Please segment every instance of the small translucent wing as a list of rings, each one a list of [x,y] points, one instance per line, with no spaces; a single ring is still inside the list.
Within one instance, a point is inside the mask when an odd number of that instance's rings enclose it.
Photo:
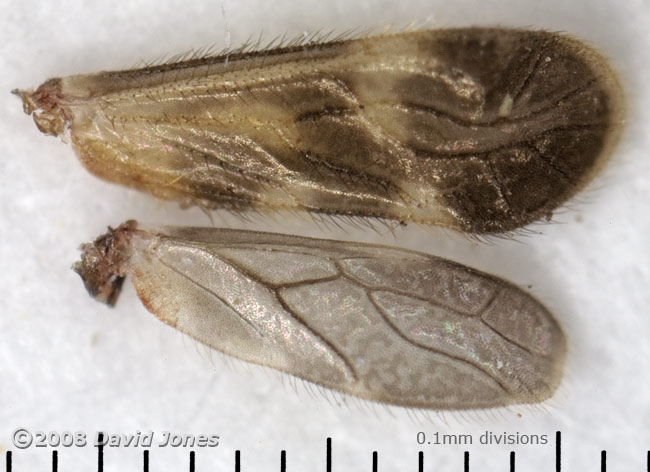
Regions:
[[[189,228],[138,229],[132,221],[85,246],[82,260],[76,267],[92,293],[103,292],[96,287],[118,283],[115,277],[129,275],[146,307],[161,320],[211,347],[239,359],[270,367],[326,387],[370,400],[404,406],[443,409],[481,408],[542,401],[553,393],[560,380],[565,351],[565,336],[549,312],[538,302],[514,286],[496,278],[432,256],[394,248],[244,231]],[[97,273],[111,274],[102,280],[95,277]]]

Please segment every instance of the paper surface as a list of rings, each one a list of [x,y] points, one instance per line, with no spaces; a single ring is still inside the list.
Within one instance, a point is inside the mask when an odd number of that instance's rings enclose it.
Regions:
[[[0,302],[0,451],[12,450],[15,471],[49,470],[51,448],[18,449],[12,442],[12,432],[19,427],[46,432],[83,432],[91,444],[98,430],[116,434],[154,433],[154,446],[150,447],[151,471],[187,470],[189,448],[156,446],[166,430],[183,435],[218,434],[218,447],[194,447],[197,471],[234,470],[234,450],[241,450],[242,471],[279,471],[280,450],[287,450],[287,471],[325,470],[325,439],[333,438],[333,471],[370,471],[372,451],[379,451],[379,470],[417,470],[417,451],[424,451],[425,470],[462,470],[463,451],[470,451],[473,470],[506,470],[511,449],[517,452],[517,470],[554,470],[554,431],[563,431],[563,470],[598,470],[601,450],[608,450],[608,471],[645,470],[646,452],[650,447],[650,313],[650,219],[648,209],[650,186],[650,60],[650,4],[642,1],[618,2],[602,0],[394,1],[253,0],[225,1],[136,1],[121,4],[77,1],[43,2],[2,2],[0,86],[2,158],[0,162],[0,255],[2,296]],[[447,257],[515,282],[542,300],[564,325],[570,348],[566,375],[557,395],[543,406],[444,414],[406,411],[339,396],[280,374],[224,358],[159,322],[141,305],[128,281],[116,308],[110,309],[90,299],[70,265],[78,258],[77,245],[130,218],[156,224],[211,225],[210,219],[198,209],[181,210],[176,203],[162,203],[146,195],[100,181],[84,170],[69,146],[38,131],[10,89],[35,87],[50,77],[131,67],[206,46],[235,47],[261,35],[263,43],[285,34],[289,37],[313,32],[381,30],[385,25],[405,26],[414,21],[425,27],[480,25],[527,27],[569,32],[600,48],[620,73],[627,99],[627,122],[623,137],[605,170],[588,189],[555,215],[556,224],[535,224],[533,234],[479,243],[447,231],[410,226],[391,233],[380,226],[374,231],[343,224],[317,224],[307,219],[253,217],[251,222],[217,212],[212,215],[215,225],[396,245]],[[141,471],[142,447],[106,448],[106,471]],[[58,447],[61,471],[94,470],[96,449],[87,447]],[[546,446],[479,444],[484,432],[548,436]],[[418,445],[418,431],[432,441],[436,434],[472,435],[473,445]]]

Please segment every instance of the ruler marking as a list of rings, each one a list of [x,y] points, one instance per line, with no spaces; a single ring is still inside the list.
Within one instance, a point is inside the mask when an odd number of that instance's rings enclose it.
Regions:
[[[235,472],[240,472],[241,467],[240,462],[240,450],[236,450],[235,453]]]
[[[423,472],[424,468],[424,456],[423,451],[419,451],[418,456],[418,472]]]
[[[516,452],[512,451],[510,453],[510,472],[515,472],[515,453]]]
[[[601,472],[606,472],[606,452],[607,451],[603,450],[601,452]]]
[[[149,472],[149,450],[145,449],[143,452],[143,472]]]
[[[556,472],[561,472],[561,433],[560,431],[556,431],[556,438],[555,443],[556,449],[555,454],[556,452]]]
[[[326,472],[331,472],[332,468],[332,450],[331,439],[329,436],[326,440]]]
[[[6,454],[6,472],[12,472],[12,453],[11,451],[7,451]],[[650,451],[649,453],[649,458],[650,456]]]
[[[97,446],[98,450],[97,455],[97,468],[98,472],[103,472],[103,451],[104,437],[103,432],[98,432],[97,439],[98,443]]]
[[[285,450],[281,450],[280,461],[280,472],[286,472],[286,452]]]
[[[469,451],[465,451],[464,454],[464,472],[469,472]]]
[[[58,452],[57,450],[53,450],[52,453],[52,472],[58,472]]]
[[[194,451],[190,451],[189,460],[189,472],[195,472],[195,453]]]
[[[378,455],[377,451],[373,451],[372,460],[372,470],[373,472],[377,472],[378,468]]]

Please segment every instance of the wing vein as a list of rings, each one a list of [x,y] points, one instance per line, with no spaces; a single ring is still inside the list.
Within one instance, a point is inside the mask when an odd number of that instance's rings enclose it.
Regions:
[[[478,370],[498,384],[505,392],[514,396],[516,393],[510,389],[499,379],[490,374],[490,373],[479,364],[476,364],[466,359],[456,356],[417,342],[408,338],[389,320],[384,311],[375,301],[370,293],[367,297],[376,309],[384,321],[401,339],[417,348],[432,352],[472,367]]]

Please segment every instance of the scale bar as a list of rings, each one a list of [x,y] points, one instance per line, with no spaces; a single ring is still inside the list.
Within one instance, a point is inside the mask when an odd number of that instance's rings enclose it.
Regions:
[[[104,435],[101,431],[97,433],[97,472],[104,472]],[[555,472],[561,472],[562,442],[561,431],[556,431],[555,440]],[[332,437],[326,437],[326,472],[332,472]],[[13,451],[5,451],[5,472],[13,472]],[[143,472],[150,472],[150,449],[143,449]],[[607,450],[601,450],[600,459],[600,472],[607,472]],[[196,451],[189,451],[189,472],[196,472]],[[516,451],[509,451],[509,472],[515,472],[516,466]],[[52,450],[52,472],[59,472],[58,450]],[[280,459],[280,472],[286,472],[287,466],[286,450],[281,450]],[[240,450],[235,450],[235,472],[241,472],[241,455]],[[470,453],[464,450],[463,465],[463,472],[469,472]],[[378,451],[372,451],[372,472],[378,472]],[[418,451],[418,472],[424,472],[424,451]],[[646,453],[646,472],[650,472],[650,449]]]

